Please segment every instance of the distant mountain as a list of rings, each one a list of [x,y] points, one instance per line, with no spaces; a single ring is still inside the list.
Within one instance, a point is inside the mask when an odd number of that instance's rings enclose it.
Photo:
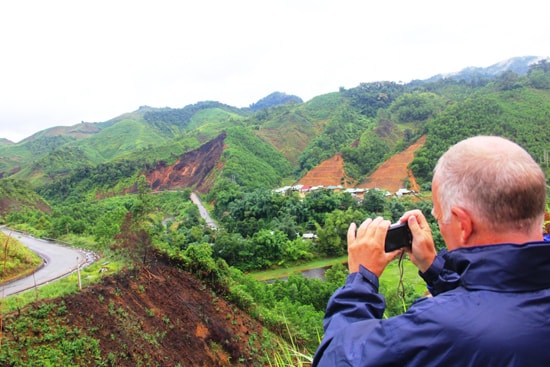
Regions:
[[[273,188],[283,183],[295,183],[320,164],[341,154],[339,165],[345,171],[338,173],[337,182],[361,182],[374,172],[379,165],[394,154],[404,151],[422,136],[427,135],[426,149],[418,151],[423,157],[414,161],[411,168],[421,184],[429,182],[433,164],[441,150],[463,137],[481,133],[508,136],[523,144],[534,157],[542,157],[550,139],[547,118],[550,107],[550,71],[544,58],[530,56],[510,59],[487,68],[466,68],[460,73],[441,75],[433,81],[412,82],[408,84],[388,82],[359,83],[357,87],[317,96],[303,103],[299,97],[277,92],[273,93],[246,108],[239,108],[212,101],[205,101],[179,108],[156,108],[144,106],[104,122],[82,123],[67,127],[55,127],[38,132],[16,144],[6,140],[0,141],[0,177],[9,177],[30,182],[33,187],[47,187],[42,192],[52,192],[46,198],[60,198],[77,188],[82,196],[94,195],[93,190],[111,193],[122,192],[134,182],[131,176],[145,172],[154,190],[190,186],[205,193],[225,179],[246,188]],[[467,75],[477,79],[470,83],[463,82]],[[512,79],[507,71],[517,73]],[[488,75],[494,75],[489,83]]]
[[[263,98],[258,101],[258,102],[251,104],[249,108],[253,111],[257,111],[263,109],[270,108],[279,105],[293,102],[296,103],[303,103],[303,101],[300,97],[279,92],[275,92]]]
[[[488,67],[466,67],[460,71],[443,74],[438,74],[422,82],[432,82],[441,79],[445,79],[464,80],[469,81],[473,79],[486,78],[493,78],[502,74],[505,72],[510,71],[522,75],[526,74],[529,70],[530,66],[544,59],[548,60],[548,57],[532,56],[525,56],[521,57],[515,57],[499,62]]]
[[[29,137],[25,138],[22,142],[34,140],[45,137],[64,136],[76,139],[83,139],[98,133],[101,129],[97,124],[85,122],[71,126],[59,126],[48,128],[44,130],[38,132]]]

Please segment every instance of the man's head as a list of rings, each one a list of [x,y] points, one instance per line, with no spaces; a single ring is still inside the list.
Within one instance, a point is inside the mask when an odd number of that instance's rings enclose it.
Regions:
[[[462,213],[472,218],[476,228],[502,232],[533,233],[538,229],[542,232],[541,228],[546,200],[546,183],[544,175],[540,167],[525,150],[518,145],[504,138],[491,136],[479,136],[464,140],[451,147],[439,160],[434,171],[433,187],[434,203],[440,224],[450,224],[454,216],[459,218]]]

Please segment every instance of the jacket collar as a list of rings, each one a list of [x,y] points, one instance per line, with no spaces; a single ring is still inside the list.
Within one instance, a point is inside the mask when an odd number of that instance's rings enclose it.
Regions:
[[[504,244],[480,246],[456,249],[443,255],[445,259],[445,267],[460,275],[460,285],[471,290],[487,290],[505,292],[532,291],[550,288],[550,242],[531,242],[524,244]]]

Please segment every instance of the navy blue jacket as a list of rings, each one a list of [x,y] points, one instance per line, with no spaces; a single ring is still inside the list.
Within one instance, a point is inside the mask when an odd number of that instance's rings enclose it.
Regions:
[[[378,292],[378,278],[362,266],[359,272],[348,275],[345,286],[336,291],[329,301],[324,321],[325,335],[314,357],[313,366],[515,366],[550,366],[550,243],[538,242],[523,245],[507,244],[464,248],[440,254],[426,273],[422,274],[434,296],[419,299],[404,314],[382,320],[386,300]]]

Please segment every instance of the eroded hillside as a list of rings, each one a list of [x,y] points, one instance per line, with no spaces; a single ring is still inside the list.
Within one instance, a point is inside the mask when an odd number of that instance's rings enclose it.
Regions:
[[[338,154],[326,160],[311,170],[302,178],[297,183],[309,186],[334,186],[341,185],[345,187],[376,188],[386,190],[393,193],[405,187],[405,181],[409,180],[409,185],[411,190],[420,191],[413,173],[407,168],[414,158],[415,152],[425,144],[426,137],[425,135],[404,151],[393,156],[381,164],[372,174],[356,186],[349,177],[345,174],[343,157]]]
[[[349,177],[345,174],[344,167],[344,160],[340,154],[336,154],[335,156],[322,162],[311,170],[302,178],[298,182],[298,184],[309,186],[336,186],[340,185],[345,186],[352,186]]]
[[[393,193],[405,187],[405,180],[409,180],[410,189],[416,191],[420,191],[414,176],[408,168],[408,166],[414,158],[414,153],[426,143],[426,136],[423,136],[404,151],[393,156],[380,165],[370,176],[358,185],[358,187],[365,188],[377,188],[386,190]]]
[[[35,306],[35,321],[26,323],[24,318],[29,309],[3,318],[3,346],[19,357],[32,362],[38,348],[52,351],[70,346],[79,349],[71,363],[80,366],[108,365],[113,366],[205,366],[257,366],[259,360],[263,359],[262,344],[263,326],[247,314],[217,295],[210,287],[198,280],[192,275],[176,267],[161,263],[149,267],[105,277],[102,284],[91,286],[76,294]],[[100,357],[94,346],[97,341],[99,345]]]
[[[218,137],[203,145],[197,149],[186,153],[174,164],[169,166],[162,163],[158,163],[154,170],[150,171],[146,175],[147,180],[151,183],[151,187],[153,191],[164,190],[168,190],[176,188],[183,188],[194,187],[198,192],[205,193],[210,190],[211,181],[207,179],[212,170],[217,166],[224,149],[224,141],[227,135],[222,132]]]

